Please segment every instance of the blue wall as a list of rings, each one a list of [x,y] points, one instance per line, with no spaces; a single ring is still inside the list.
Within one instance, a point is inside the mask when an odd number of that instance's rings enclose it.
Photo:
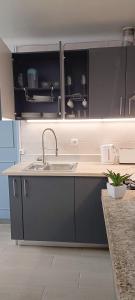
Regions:
[[[19,161],[19,121],[0,121],[0,173],[5,169],[13,165]],[[9,199],[8,180],[7,176],[0,175],[0,219],[10,219]]]

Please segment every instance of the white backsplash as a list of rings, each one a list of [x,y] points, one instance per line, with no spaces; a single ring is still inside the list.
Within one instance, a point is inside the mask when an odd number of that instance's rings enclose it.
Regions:
[[[59,123],[50,122],[46,123],[29,123],[25,121],[20,122],[21,143],[21,147],[24,151],[24,154],[20,156],[22,161],[27,160],[36,159],[42,153],[41,140],[42,133],[45,128],[50,127],[55,130],[56,135],[58,140],[58,145],[59,155],[66,155],[67,159],[70,159],[71,155],[73,155],[74,159],[80,160],[99,161],[100,159],[100,144],[113,143],[117,147],[126,147],[128,146],[135,147],[135,121],[125,122],[100,122],[91,122],[87,123],[83,122]],[[54,139],[51,133],[47,133],[45,140],[46,147],[51,149],[55,147],[54,143]],[[78,145],[71,145],[71,138],[78,138]],[[46,150],[47,154],[54,154],[54,150]]]

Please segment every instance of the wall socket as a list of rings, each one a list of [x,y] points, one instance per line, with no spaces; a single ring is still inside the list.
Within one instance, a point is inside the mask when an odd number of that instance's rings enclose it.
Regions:
[[[20,155],[24,155],[25,153],[24,149],[22,148],[20,148],[19,151]]]
[[[79,142],[78,138],[71,138],[70,141],[71,145],[75,145],[74,146],[78,145]]]

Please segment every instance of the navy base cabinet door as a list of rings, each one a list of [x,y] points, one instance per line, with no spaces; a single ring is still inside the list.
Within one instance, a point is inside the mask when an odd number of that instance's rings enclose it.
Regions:
[[[105,226],[102,208],[101,197],[101,189],[106,188],[106,179],[104,178],[92,177],[76,177],[75,180],[75,199],[76,233],[76,241],[85,243],[106,244],[107,242],[106,231]]]
[[[21,184],[21,179],[18,175],[17,177],[9,176],[9,185],[10,203],[10,208],[11,226],[11,238],[17,240],[22,240],[23,238],[23,218],[22,203]]]
[[[74,241],[74,177],[41,177],[22,177],[22,184],[23,206],[24,237],[24,240],[46,241],[50,241],[69,242]]]

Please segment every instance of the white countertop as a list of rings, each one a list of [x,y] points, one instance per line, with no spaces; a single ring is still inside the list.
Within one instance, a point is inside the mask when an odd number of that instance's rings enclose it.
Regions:
[[[122,165],[119,164],[115,165],[104,165],[100,163],[96,162],[78,162],[76,169],[72,171],[52,171],[42,170],[38,171],[32,170],[26,170],[27,166],[34,162],[32,161],[28,161],[26,162],[20,163],[13,166],[7,169],[2,173],[3,175],[14,176],[94,176],[105,177],[104,173],[107,172],[107,169],[111,170],[115,172],[119,172],[123,174],[126,173],[131,174],[135,174],[135,165],[130,165],[126,164]]]

